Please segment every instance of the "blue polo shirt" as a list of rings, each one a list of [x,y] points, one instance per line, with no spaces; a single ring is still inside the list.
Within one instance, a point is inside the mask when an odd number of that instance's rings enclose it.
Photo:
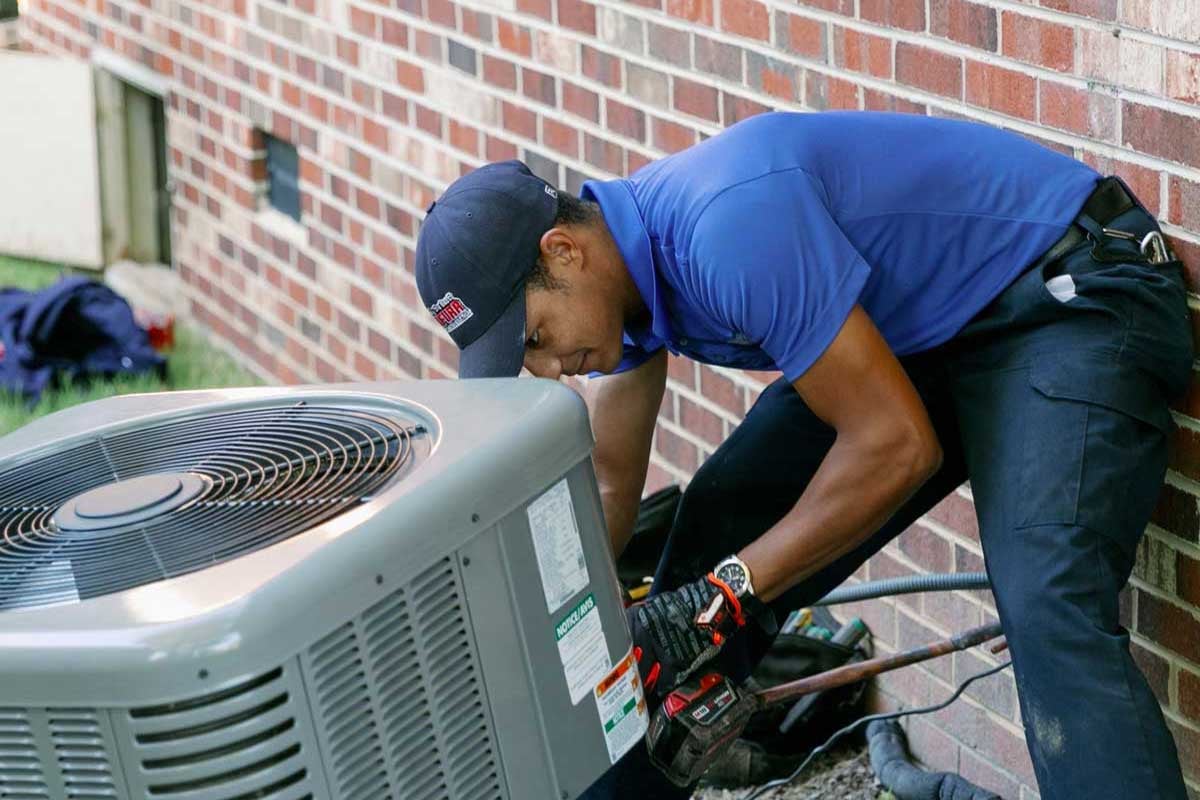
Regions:
[[[1090,167],[1014,134],[980,124],[912,115],[863,112],[795,113],[775,112],[752,117],[693,147],[647,165],[627,179],[585,182],[581,195],[598,203],[651,317],[646,328],[625,330],[625,356],[616,371],[631,369],[664,347],[704,363],[749,369],[779,369],[789,381],[801,376],[832,342],[855,304],[861,304],[897,356],[922,351],[946,342],[1064,233],[1100,177]]]

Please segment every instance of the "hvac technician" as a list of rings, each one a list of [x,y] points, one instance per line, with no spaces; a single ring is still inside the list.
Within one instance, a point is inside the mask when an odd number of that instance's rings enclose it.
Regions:
[[[1014,665],[1025,731],[1042,797],[1187,800],[1175,746],[1118,621],[1118,598],[1165,473],[1169,399],[1183,391],[1192,371],[1191,340],[1180,267],[1163,245],[1155,221],[1123,183],[1015,135],[973,123],[904,115],[853,113],[763,114],[621,180],[584,183],[581,199],[557,192],[515,161],[485,166],[456,181],[431,208],[419,235],[416,271],[421,296],[461,349],[460,376],[515,376],[523,365],[540,377],[611,372],[594,383],[595,466],[615,553],[631,535],[671,352],[725,367],[783,372],[690,481],[648,599],[629,615],[645,683],[658,700],[698,663],[714,658],[726,673],[744,679],[775,633],[772,616],[819,599],[966,478],[971,480],[986,563]],[[652,767],[639,746],[590,789],[587,798],[687,798]]]

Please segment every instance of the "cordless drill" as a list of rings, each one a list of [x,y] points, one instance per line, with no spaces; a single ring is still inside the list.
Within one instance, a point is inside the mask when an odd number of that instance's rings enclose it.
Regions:
[[[792,700],[807,694],[853,683],[887,671],[967,648],[1000,636],[1002,632],[999,623],[970,629],[954,637],[900,653],[845,665],[828,671],[755,692],[742,690],[725,676],[715,673],[691,677],[674,689],[655,712],[646,736],[650,760],[674,783],[682,788],[695,784],[724,748],[740,735],[752,715],[763,708]],[[1004,646],[1000,644],[992,648],[994,653]]]

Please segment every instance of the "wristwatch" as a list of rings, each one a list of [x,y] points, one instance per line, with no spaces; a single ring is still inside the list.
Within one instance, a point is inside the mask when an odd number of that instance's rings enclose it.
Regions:
[[[728,585],[736,597],[754,596],[754,590],[749,567],[735,555],[731,555],[718,563],[713,571],[714,575]]]

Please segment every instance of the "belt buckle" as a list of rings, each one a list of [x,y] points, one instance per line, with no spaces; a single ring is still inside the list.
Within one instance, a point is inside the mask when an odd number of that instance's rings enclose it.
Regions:
[[[1139,246],[1141,251],[1152,264],[1163,264],[1172,260],[1171,252],[1161,232],[1153,229],[1142,238]]]

